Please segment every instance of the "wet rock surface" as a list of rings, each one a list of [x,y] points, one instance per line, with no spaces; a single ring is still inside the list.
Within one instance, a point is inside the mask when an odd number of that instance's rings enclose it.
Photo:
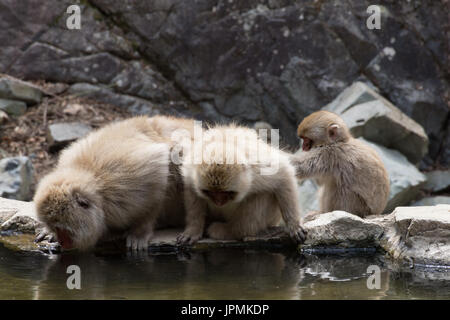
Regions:
[[[284,249],[299,250],[305,253],[314,253],[339,254],[343,253],[360,254],[373,253],[380,250],[388,253],[393,260],[400,263],[417,264],[421,266],[450,266],[450,205],[438,205],[423,207],[399,207],[391,214],[384,216],[374,216],[364,219],[343,211],[336,211],[323,214],[303,225],[308,233],[306,242],[299,247],[290,240],[283,227],[270,228],[256,237],[248,237],[240,241],[221,241],[209,239],[202,239],[193,246],[183,247],[176,246],[176,238],[181,230],[173,229],[157,230],[149,246],[149,250],[155,252],[177,252],[187,250],[198,250],[220,248],[247,248]],[[58,252],[59,248],[56,243],[45,242],[38,244],[33,243],[34,237],[29,236],[42,228],[42,224],[36,221],[33,203],[0,198],[0,241],[17,250],[27,251]],[[96,250],[102,252],[126,250],[125,241],[116,239],[98,245]],[[24,237],[19,235],[23,233]]]
[[[0,1],[3,8],[0,17],[2,25],[0,56],[0,72],[31,80],[44,80],[69,84],[79,89],[79,83],[100,88],[106,95],[92,89],[88,94],[97,99],[115,103],[134,112],[178,113],[203,119],[228,121],[237,118],[246,124],[264,120],[280,130],[280,136],[291,146],[297,145],[296,126],[303,117],[329,103],[355,81],[361,81],[377,89],[379,93],[422,126],[429,137],[429,150],[423,162],[424,167],[435,161],[448,166],[450,162],[449,152],[450,134],[447,129],[449,116],[448,101],[448,79],[449,61],[446,53],[447,39],[445,32],[448,22],[446,1],[382,1],[382,30],[368,30],[366,25],[368,1],[352,0],[302,1],[294,2],[282,0],[236,1],[188,1],[178,0],[145,2],[98,0],[81,2],[82,28],[75,32],[66,29],[67,7],[73,3],[69,0],[40,2],[38,6],[30,6],[21,1]]]

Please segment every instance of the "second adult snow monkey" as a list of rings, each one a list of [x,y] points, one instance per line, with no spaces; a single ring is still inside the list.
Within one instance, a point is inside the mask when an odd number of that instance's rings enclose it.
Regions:
[[[300,224],[300,216],[295,169],[290,163],[288,154],[272,147],[258,138],[257,134],[253,129],[229,125],[210,128],[204,133],[201,143],[195,142],[191,159],[186,157],[182,165],[182,173],[184,180],[184,190],[186,214],[186,226],[184,231],[178,238],[178,242],[184,244],[192,244],[203,236],[205,224],[205,220],[215,220],[207,229],[208,236],[215,239],[241,239],[247,236],[252,236],[269,227],[278,225],[282,217],[291,237],[298,242],[303,242],[306,234]],[[194,158],[200,155],[200,159]]]
[[[298,135],[303,141],[302,148],[304,152],[297,156],[292,157],[299,178],[317,178],[318,183],[321,187],[320,194],[320,212],[329,212],[335,210],[342,210],[363,217],[369,215],[382,213],[387,203],[389,194],[389,178],[386,170],[377,152],[363,142],[353,138],[343,120],[336,114],[326,111],[319,111],[313,113],[304,119],[298,127]]]
[[[170,167],[169,162],[171,143],[166,137],[179,126],[188,130],[193,130],[193,121],[159,116],[154,118],[138,117],[110,124],[79,140],[63,151],[54,170],[40,181],[34,199],[38,218],[55,234],[63,248],[73,248],[86,249],[92,247],[101,239],[112,232],[123,232],[127,237],[127,246],[132,249],[146,249],[157,220],[164,211],[167,202],[182,202],[182,197],[177,201],[168,199],[170,187]]]

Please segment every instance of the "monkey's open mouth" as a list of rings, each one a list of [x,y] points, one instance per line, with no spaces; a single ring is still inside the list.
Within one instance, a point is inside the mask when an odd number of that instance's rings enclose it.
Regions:
[[[302,136],[303,142],[302,147],[303,151],[308,151],[312,148],[313,142],[311,139],[307,138]]]
[[[58,241],[63,249],[69,249],[73,248],[73,242],[70,234],[69,231],[63,229],[57,228],[56,227],[56,232],[58,240]]]

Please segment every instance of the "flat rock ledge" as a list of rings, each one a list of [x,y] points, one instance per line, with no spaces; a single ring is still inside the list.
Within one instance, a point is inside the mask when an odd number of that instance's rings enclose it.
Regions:
[[[221,241],[210,239],[202,239],[193,246],[181,247],[176,245],[176,237],[181,230],[173,229],[157,230],[150,244],[149,251],[154,252],[170,252],[186,250],[200,250],[224,247],[233,248],[287,250],[298,250],[303,253],[322,254],[372,252],[384,252],[395,261],[411,265],[450,267],[450,205],[441,204],[433,206],[409,207],[397,207],[391,214],[382,216],[372,216],[365,219],[343,211],[336,211],[323,214],[303,224],[308,234],[305,243],[299,246],[292,242],[282,227],[270,228],[258,236],[245,238],[241,241]],[[43,226],[36,219],[33,203],[0,198],[0,243],[13,250],[49,253],[58,251],[59,246],[55,243],[44,242],[37,244],[33,242],[35,231]],[[124,241],[115,239],[101,244],[95,249],[105,252],[110,251],[125,250]]]

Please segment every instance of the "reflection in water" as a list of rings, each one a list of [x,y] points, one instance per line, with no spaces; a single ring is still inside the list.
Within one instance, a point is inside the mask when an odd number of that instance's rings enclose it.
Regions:
[[[219,249],[181,254],[147,255],[143,256],[121,255],[68,254],[49,256],[16,253],[0,247],[0,299],[213,299],[381,299],[410,298],[450,298],[450,271],[433,273],[422,271],[399,272],[388,269],[379,257],[302,256],[277,252],[231,249]],[[65,282],[69,276],[66,272],[68,265],[78,265],[81,269],[81,290],[68,290]],[[381,269],[381,288],[372,290],[367,289],[367,269],[368,265],[378,265]]]

